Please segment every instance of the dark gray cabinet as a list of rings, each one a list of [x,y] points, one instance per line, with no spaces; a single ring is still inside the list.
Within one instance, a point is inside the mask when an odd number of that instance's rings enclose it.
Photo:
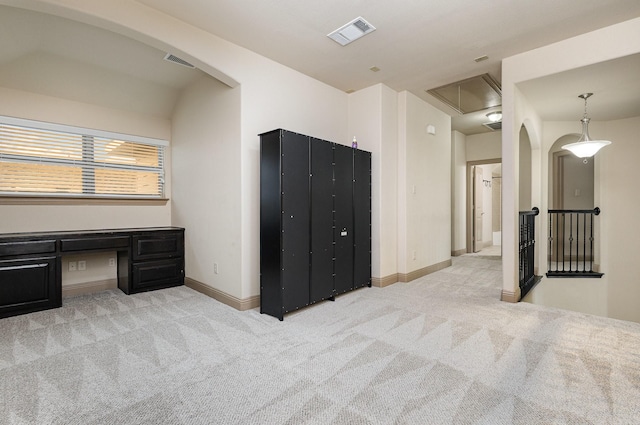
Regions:
[[[121,263],[128,268],[119,272],[119,287],[124,293],[128,294],[170,287],[183,284],[184,278],[184,229],[157,229],[153,231],[133,231],[130,236],[130,247],[129,252],[121,251]],[[129,258],[124,258],[125,254]]]
[[[261,312],[282,319],[284,314],[323,300],[333,300],[336,295],[371,284],[371,153],[285,130],[279,129],[261,135],[260,204],[260,262]]]
[[[28,255],[24,254],[19,258],[0,261],[0,318],[58,307],[61,305],[61,292],[56,283],[57,270],[59,269],[55,256],[46,256],[34,254]]]

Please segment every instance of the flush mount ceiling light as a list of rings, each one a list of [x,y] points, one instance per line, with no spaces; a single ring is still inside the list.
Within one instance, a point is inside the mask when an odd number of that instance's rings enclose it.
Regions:
[[[501,121],[502,116],[502,112],[500,111],[496,111],[486,114],[487,118],[492,122],[497,122]]]
[[[376,28],[361,17],[355,19],[327,35],[327,36],[341,45],[344,46],[354,41],[375,30]]]
[[[582,124],[582,134],[577,142],[562,146],[562,149],[568,150],[578,157],[583,158],[585,163],[587,162],[587,158],[594,156],[600,149],[612,143],[611,141],[605,140],[592,140],[589,135],[588,130],[588,125],[591,119],[587,117],[587,99],[594,94],[592,93],[585,93],[578,96],[580,98],[584,99],[585,104],[584,117],[580,120]]]
[[[494,111],[487,114],[486,115],[490,122],[486,123],[483,123],[482,125],[492,130],[492,131],[501,130],[502,126],[502,121],[501,123],[502,116],[502,112],[500,111]]]

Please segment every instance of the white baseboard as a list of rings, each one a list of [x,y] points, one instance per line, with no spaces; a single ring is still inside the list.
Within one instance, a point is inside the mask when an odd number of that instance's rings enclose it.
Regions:
[[[519,287],[517,291],[518,292],[507,291],[503,289],[501,295],[501,301],[507,302],[516,303],[520,301],[520,292]]]
[[[219,301],[229,306],[238,310],[243,311],[258,307],[260,304],[260,296],[253,296],[245,299],[241,299],[214,288],[186,276],[184,285]]]
[[[81,283],[65,285],[62,286],[62,297],[69,297],[107,290],[112,289],[117,289],[117,279],[108,279],[106,280],[90,282]]]
[[[398,273],[400,283],[401,282],[408,282],[438,271],[451,266],[453,260],[449,259],[435,264],[407,273]]]
[[[372,286],[379,287],[385,287],[393,284],[399,281],[399,275],[397,273],[383,277],[372,277]]]

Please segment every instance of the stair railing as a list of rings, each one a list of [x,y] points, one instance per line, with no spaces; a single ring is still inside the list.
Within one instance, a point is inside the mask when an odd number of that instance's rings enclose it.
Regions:
[[[539,209],[535,207],[530,211],[519,211],[519,284],[522,298],[541,279],[534,273],[535,259],[535,218],[539,213]]]
[[[600,214],[601,210],[597,207],[592,210],[549,210],[548,257],[548,277],[600,277],[604,274],[594,271],[594,229],[595,217]]]

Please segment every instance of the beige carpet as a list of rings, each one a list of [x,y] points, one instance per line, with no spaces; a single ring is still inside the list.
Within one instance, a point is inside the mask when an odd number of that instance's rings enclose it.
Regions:
[[[407,284],[400,283],[384,288],[365,288],[284,317],[284,322],[254,311],[239,312],[184,287],[127,296],[115,290],[67,300],[63,308],[0,320],[0,424],[504,424],[631,424],[640,422],[640,325],[528,304],[500,303],[500,261],[483,258],[457,257],[451,267]]]

